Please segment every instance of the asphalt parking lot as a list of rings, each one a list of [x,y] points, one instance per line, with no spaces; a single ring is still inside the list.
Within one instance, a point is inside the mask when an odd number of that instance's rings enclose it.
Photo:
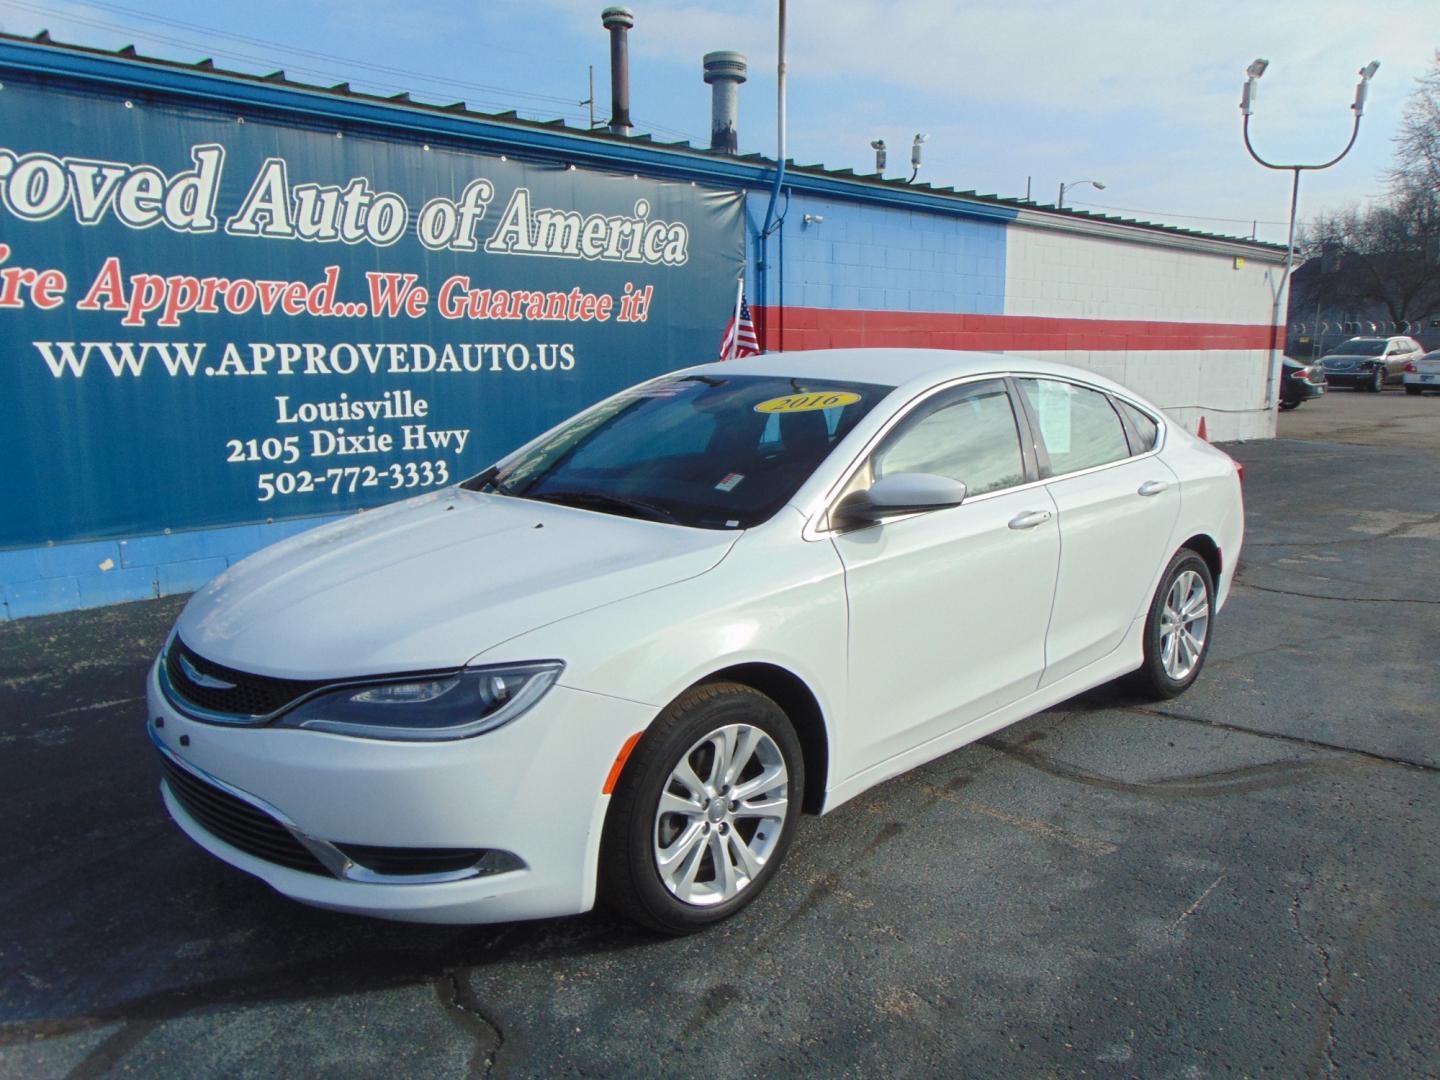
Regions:
[[[146,667],[181,603],[170,599],[0,625],[0,1076],[755,1075],[1433,1076],[1440,1073],[1440,672],[1440,399],[1336,393],[1282,418],[1282,434],[1312,436],[1228,447],[1245,464],[1249,533],[1239,581],[1201,681],[1186,695],[1159,708],[1107,689],[1076,699],[872,791],[825,819],[807,819],[776,885],[736,921],[687,940],[658,939],[604,915],[478,929],[404,926],[304,909],[202,853],[165,820],[140,697]],[[1364,417],[1392,406],[1432,413],[1416,434],[1317,442],[1314,431],[1407,427]]]
[[[1398,384],[1376,394],[1344,388],[1332,388],[1322,397],[1305,402],[1297,409],[1279,415],[1279,433],[1280,437],[1338,442],[1349,444],[1387,446],[1400,450],[1416,449],[1440,451],[1440,394],[1406,395]]]

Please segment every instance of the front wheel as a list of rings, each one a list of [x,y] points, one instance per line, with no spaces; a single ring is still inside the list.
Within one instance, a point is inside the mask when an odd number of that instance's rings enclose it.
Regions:
[[[1291,411],[1299,407],[1300,401],[1289,401],[1281,400],[1278,405],[1279,411]]]
[[[1147,616],[1144,644],[1144,662],[1134,678],[1137,689],[1148,696],[1159,699],[1173,698],[1187,689],[1197,678],[1209,651],[1214,603],[1214,583],[1209,567],[1203,558],[1191,549],[1183,548],[1172,559],[1166,569]]]
[[[671,934],[691,933],[726,919],[754,900],[774,876],[793,839],[805,780],[799,739],[784,712],[767,696],[745,685],[722,682],[693,687],[666,709],[637,744],[615,789],[602,840],[599,886],[603,900],[640,924]]]
[[[1378,369],[1373,372],[1370,384],[1367,388],[1372,392],[1378,393],[1383,391],[1385,380],[1385,374],[1383,370]]]

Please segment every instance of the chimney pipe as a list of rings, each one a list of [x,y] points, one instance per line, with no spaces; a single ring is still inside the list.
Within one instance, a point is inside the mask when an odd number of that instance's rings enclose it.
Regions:
[[[745,55],[728,50],[706,53],[703,58],[704,81],[712,86],[712,121],[711,150],[734,155],[738,148],[738,86],[746,80],[748,71]]]
[[[603,10],[601,14],[602,23],[610,34],[612,101],[612,112],[608,130],[617,134],[628,134],[632,128],[629,112],[628,46],[628,31],[634,24],[634,13],[625,7],[613,6]]]

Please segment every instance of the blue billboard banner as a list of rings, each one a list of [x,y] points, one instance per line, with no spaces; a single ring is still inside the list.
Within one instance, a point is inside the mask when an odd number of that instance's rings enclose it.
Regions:
[[[369,507],[461,479],[578,408],[640,379],[715,356],[744,260],[740,193],[496,156],[381,134],[329,130],[172,99],[133,99],[7,77],[0,110],[0,382],[8,408],[0,434],[0,548],[274,520]]]

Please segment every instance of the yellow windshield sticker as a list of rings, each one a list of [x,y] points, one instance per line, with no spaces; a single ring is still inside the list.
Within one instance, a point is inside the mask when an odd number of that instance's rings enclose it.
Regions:
[[[862,400],[861,395],[850,392],[821,391],[812,393],[794,394],[767,400],[754,406],[754,411],[761,413],[787,414],[829,409],[856,403]]]

